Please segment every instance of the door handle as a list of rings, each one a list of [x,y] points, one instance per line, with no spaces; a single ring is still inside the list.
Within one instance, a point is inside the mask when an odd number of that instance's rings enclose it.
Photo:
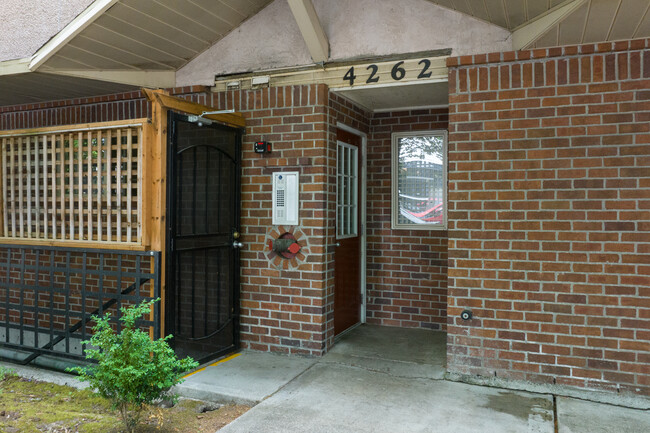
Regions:
[[[235,248],[241,248],[243,247],[243,243],[239,241],[234,241],[232,245],[234,249]]]
[[[328,246],[331,248],[334,247],[340,247],[340,243],[338,242],[335,243]]]

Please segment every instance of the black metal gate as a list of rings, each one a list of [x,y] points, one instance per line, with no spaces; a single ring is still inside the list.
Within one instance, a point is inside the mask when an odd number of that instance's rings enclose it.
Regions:
[[[0,358],[27,365],[41,355],[78,360],[84,360],[85,341],[92,335],[93,316],[103,316],[108,312],[119,330],[120,308],[160,297],[160,252],[134,251],[2,244],[0,248]],[[157,302],[153,310],[153,317],[145,318],[139,322],[141,327],[151,327],[154,338],[160,338],[160,310]]]
[[[218,125],[190,122],[187,116],[171,113],[169,117],[168,186],[167,213],[168,217],[165,332],[172,335],[171,344],[179,356],[190,356],[202,362],[239,348],[239,265],[240,165],[241,130]]]

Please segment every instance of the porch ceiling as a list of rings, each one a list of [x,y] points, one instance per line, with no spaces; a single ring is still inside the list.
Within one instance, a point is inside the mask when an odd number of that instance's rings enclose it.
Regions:
[[[1,76],[0,81],[0,106],[18,105],[75,98],[89,97],[136,90],[140,87],[89,79],[50,74],[37,72]]]
[[[0,62],[0,106],[25,104],[53,100],[95,96],[133,90],[142,87],[174,87],[176,71],[259,11],[273,0],[141,0],[96,0],[32,56],[22,59]]]
[[[563,7],[575,2],[578,7],[550,22],[532,43],[520,48],[537,48],[650,37],[650,2],[646,0],[427,0],[433,3],[492,23],[512,31],[516,31],[538,20]]]
[[[91,5],[32,56],[22,59],[0,62],[0,106],[118,92],[141,87],[171,87],[176,85],[176,71],[256,14],[274,0],[123,0],[95,0]],[[425,0],[492,23],[512,31],[514,49],[531,48],[650,37],[650,2],[646,0]],[[353,98],[363,98],[363,104],[377,110],[387,105],[380,101],[393,100],[389,105],[394,106],[394,96],[375,92],[371,94],[354,93]],[[42,74],[27,77],[37,71]]]
[[[349,89],[339,90],[333,89],[332,91],[352,101],[366,109],[373,112],[390,111],[396,111],[424,107],[448,107],[448,83],[446,82],[426,83],[415,83],[407,85],[362,87]]]
[[[222,38],[268,4],[272,0],[188,0],[181,2],[174,0],[118,0],[107,9],[60,47],[42,63],[41,71],[48,72],[71,70],[101,71],[110,70],[141,71],[175,71]]]

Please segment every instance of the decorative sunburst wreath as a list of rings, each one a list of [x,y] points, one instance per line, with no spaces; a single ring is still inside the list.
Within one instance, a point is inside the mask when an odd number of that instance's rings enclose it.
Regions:
[[[264,252],[267,258],[273,267],[279,270],[297,269],[301,264],[305,263],[310,252],[310,248],[307,236],[303,233],[299,226],[274,226],[266,232]]]

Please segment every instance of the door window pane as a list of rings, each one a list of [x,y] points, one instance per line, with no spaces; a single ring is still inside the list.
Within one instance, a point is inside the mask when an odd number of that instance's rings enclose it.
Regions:
[[[354,146],[338,141],[337,147],[337,238],[341,238],[357,236],[358,232],[358,196],[357,192],[358,186],[358,148]]]

